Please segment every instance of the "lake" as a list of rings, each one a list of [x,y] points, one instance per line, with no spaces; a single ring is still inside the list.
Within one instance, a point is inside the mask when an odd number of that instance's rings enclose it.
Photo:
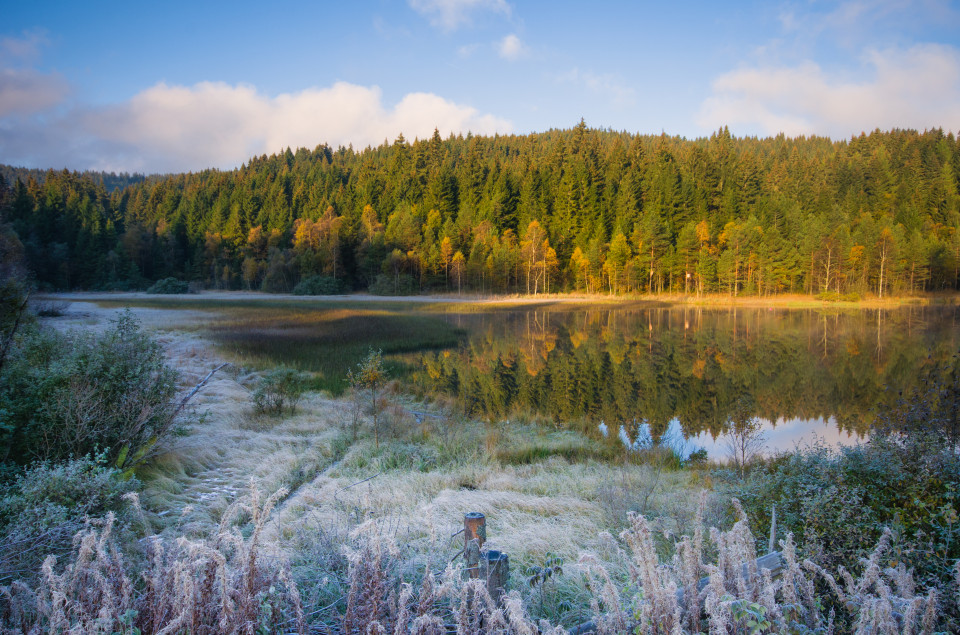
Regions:
[[[865,436],[878,413],[888,411],[931,372],[954,358],[960,348],[958,307],[909,305],[893,309],[732,307],[712,308],[685,305],[548,303],[507,308],[501,305],[299,299],[295,302],[258,296],[254,299],[218,300],[208,298],[139,300],[133,304],[170,308],[197,308],[212,312],[203,330],[236,361],[262,368],[285,363],[313,373],[314,386],[338,394],[344,390],[346,373],[373,347],[382,349],[392,375],[419,394],[444,394],[471,416],[492,422],[516,419],[578,430],[595,438],[624,439],[630,444],[645,439],[691,450],[701,446],[714,458],[727,455],[725,433],[732,417],[757,418],[763,428],[767,453],[820,439],[827,444],[852,443]]]
[[[632,443],[647,436],[691,449],[704,446],[713,457],[725,455],[724,433],[731,418],[741,412],[761,419],[767,451],[786,450],[818,438],[829,444],[852,443],[866,434],[878,411],[894,407],[901,391],[911,391],[923,375],[958,352],[957,307],[911,306],[894,309],[809,310],[764,308],[632,307],[553,307],[450,314],[445,319],[469,334],[459,347],[402,356],[410,369],[409,380],[422,391],[451,394],[468,414],[485,419],[539,418],[552,425],[576,428],[594,436],[604,432]]]

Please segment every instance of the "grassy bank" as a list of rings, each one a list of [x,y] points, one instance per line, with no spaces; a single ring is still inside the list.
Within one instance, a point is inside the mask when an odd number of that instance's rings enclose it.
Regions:
[[[384,407],[380,443],[375,442],[366,413],[354,438],[352,401],[308,394],[291,416],[256,415],[249,396],[258,374],[236,370],[217,374],[195,403],[196,417],[189,431],[139,474],[145,485],[143,500],[154,513],[150,522],[168,534],[198,538],[216,529],[219,518],[253,481],[263,493],[286,489],[263,532],[263,552],[290,561],[306,605],[326,608],[315,620],[329,624],[345,607],[349,572],[342,548],[373,537],[398,545],[391,576],[418,583],[427,571],[442,572],[463,544],[455,535],[469,510],[487,514],[489,547],[509,552],[514,573],[511,584],[537,605],[538,614],[570,625],[589,619],[589,593],[574,565],[584,550],[605,554],[605,561],[622,582],[630,577],[609,536],[624,528],[629,510],[663,518],[662,528],[682,532],[692,520],[703,473],[677,469],[672,461],[627,460],[604,444],[576,433],[518,421],[490,424],[460,417],[442,403],[414,401],[400,393],[389,393]],[[215,350],[205,346],[194,331],[163,336],[188,384],[217,362]],[[524,584],[527,569],[543,563],[552,554],[562,559],[571,573],[556,578],[542,602],[537,590]],[[710,521],[723,523],[723,510],[713,506]],[[417,418],[411,412],[430,412],[436,416]]]

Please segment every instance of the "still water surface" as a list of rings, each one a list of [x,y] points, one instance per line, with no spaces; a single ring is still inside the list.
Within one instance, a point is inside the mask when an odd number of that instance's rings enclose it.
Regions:
[[[958,351],[960,328],[956,307],[913,307],[883,310],[810,310],[758,308],[541,308],[451,315],[447,318],[468,331],[468,338],[457,349],[420,353],[405,359],[414,369],[410,377],[421,389],[452,394],[469,414],[493,420],[535,414],[562,426],[574,426],[597,435],[601,421],[606,432],[634,439],[648,433],[654,440],[668,438],[707,448],[712,457],[724,454],[724,433],[732,416],[744,411],[764,425],[766,450],[789,449],[818,437],[830,444],[851,443],[864,436],[879,410],[892,407],[901,391],[910,391],[931,366],[945,361]]]

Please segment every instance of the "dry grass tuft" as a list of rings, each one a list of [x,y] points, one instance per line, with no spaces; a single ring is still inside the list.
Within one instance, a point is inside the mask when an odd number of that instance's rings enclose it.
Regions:
[[[710,529],[711,543],[716,556],[714,564],[705,564],[702,527],[676,544],[676,554],[671,565],[661,563],[655,546],[651,523],[640,515],[630,515],[631,527],[620,535],[631,551],[630,568],[633,598],[625,604],[607,568],[595,556],[583,556],[580,562],[595,600],[596,615],[594,625],[598,633],[619,633],[627,631],[656,634],[699,633],[706,626],[710,633],[747,633],[840,632],[887,634],[904,633],[932,633],[936,627],[938,588],[918,592],[910,571],[902,567],[881,569],[882,556],[890,547],[892,537],[888,530],[870,557],[864,560],[859,579],[840,569],[842,582],[810,561],[798,562],[791,534],[782,541],[780,578],[775,579],[769,570],[757,570],[755,548],[756,540],[749,530],[743,510],[734,502],[740,517],[729,530]],[[827,584],[828,595],[819,594],[815,584],[817,575]],[[705,580],[698,579],[701,573],[709,574]]]
[[[134,567],[125,562],[112,536],[113,516],[109,515],[101,525],[92,523],[76,536],[74,560],[57,573],[56,558],[50,555],[44,563],[38,589],[34,591],[21,584],[3,589],[3,616],[10,632],[129,633],[133,632],[168,634],[184,632],[203,634],[273,632],[293,629],[304,634],[306,626],[298,592],[282,562],[264,557],[260,538],[265,524],[282,490],[262,502],[259,491],[252,484],[248,496],[231,505],[218,532],[202,542],[181,537],[170,541],[154,535],[147,539],[148,560],[139,577],[141,583],[135,593]],[[250,536],[245,538],[234,522],[240,514],[249,517]]]

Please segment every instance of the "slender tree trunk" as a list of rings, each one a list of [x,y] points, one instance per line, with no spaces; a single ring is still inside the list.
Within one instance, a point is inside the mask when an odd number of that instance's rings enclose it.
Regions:
[[[823,286],[823,291],[827,293],[829,286],[830,274],[832,255],[832,249],[828,249],[827,258],[825,269],[825,278]]]
[[[885,248],[881,252],[881,260],[879,282],[879,298],[882,299],[883,297],[883,292],[884,270],[886,257]]]
[[[733,296],[737,297],[738,293],[739,281],[739,269],[740,263],[739,244],[735,249],[734,275],[733,284]]]

